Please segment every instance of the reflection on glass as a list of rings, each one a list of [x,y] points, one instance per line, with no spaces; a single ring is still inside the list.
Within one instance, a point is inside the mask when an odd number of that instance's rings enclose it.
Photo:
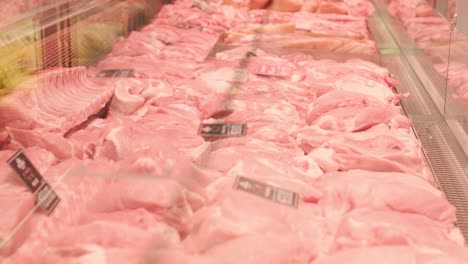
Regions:
[[[445,18],[440,16],[433,8],[436,3],[423,0],[410,1],[402,0],[388,0],[388,11],[395,17],[399,19],[405,28],[411,40],[410,43],[415,43],[419,49],[411,53],[411,56],[415,58],[418,65],[414,68],[417,72],[418,76],[425,76],[422,81],[425,82],[427,78],[431,87],[426,87],[429,93],[440,110],[443,111],[446,91],[446,86],[445,82],[448,62],[451,25]]]
[[[465,151],[468,155],[468,71],[468,36],[460,32],[453,26],[452,40],[450,47],[449,65],[447,74],[448,82],[447,81],[448,86],[446,98],[445,118],[451,127]],[[457,14],[460,15],[467,15],[465,14]]]
[[[447,18],[453,18],[456,12],[458,0],[448,0],[447,7],[447,15],[446,13]]]

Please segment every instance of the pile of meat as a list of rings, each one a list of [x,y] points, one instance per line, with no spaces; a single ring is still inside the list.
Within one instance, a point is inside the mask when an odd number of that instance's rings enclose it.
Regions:
[[[36,79],[23,84],[1,102],[0,109],[0,174],[1,188],[0,251],[2,263],[142,263],[199,264],[237,263],[302,264],[374,263],[397,264],[467,264],[468,256],[460,230],[456,226],[455,209],[437,188],[425,164],[420,143],[411,132],[410,123],[397,104],[404,95],[394,93],[395,82],[386,69],[363,59],[331,60],[298,53],[280,55],[249,46],[236,47],[217,52],[212,59],[204,60],[221,35],[220,29],[229,28],[243,13],[229,7],[219,6],[212,19],[193,16],[203,27],[183,21],[172,21],[168,14],[186,7],[182,3],[169,6],[150,24],[117,43],[109,55],[92,68],[50,69],[37,74]],[[34,197],[5,162],[21,147],[62,200],[49,217],[35,207]],[[299,198],[295,206],[288,206],[236,188],[238,176],[294,193]],[[247,136],[209,140],[199,135],[200,123],[246,123]],[[101,69],[135,69],[132,78],[96,78]]]
[[[264,8],[270,10],[285,12],[298,12],[302,11],[306,12],[328,14],[332,13],[335,14],[347,14],[355,16],[368,16],[372,14],[374,10],[371,0],[220,0],[224,4],[239,7],[246,7],[252,9],[260,9]]]
[[[202,2],[202,8],[192,7],[193,1],[185,1],[177,5],[167,5],[163,7],[157,20],[158,23],[187,27],[193,27],[203,31],[209,31],[222,32],[222,42],[228,45],[251,45],[280,48],[292,48],[333,52],[367,54],[376,54],[377,50],[375,42],[369,35],[367,24],[367,16],[361,16],[336,13],[317,14],[306,12],[293,13],[272,11],[261,9],[249,11],[242,9],[237,9],[227,6],[219,6]]]
[[[289,48],[318,50],[331,52],[348,53],[373,54],[377,53],[376,45],[369,35],[367,24],[367,18],[335,14],[288,13],[259,10],[260,11],[250,12],[251,20],[246,23],[239,23],[228,31],[223,38],[224,42],[229,44],[244,45],[250,45],[255,44],[261,46],[280,48]]]

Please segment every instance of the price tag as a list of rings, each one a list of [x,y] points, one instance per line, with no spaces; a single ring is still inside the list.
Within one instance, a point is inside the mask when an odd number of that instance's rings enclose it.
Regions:
[[[214,12],[210,9],[204,5],[198,2],[193,2],[193,7],[195,7],[209,14],[214,14]]]
[[[245,136],[247,131],[247,125],[245,124],[202,124],[200,127],[199,134],[204,137],[238,137]]]
[[[282,65],[280,65],[258,64],[255,70],[255,74],[260,75],[274,76],[283,77],[291,76],[293,74],[294,70],[293,68],[288,66]]]
[[[298,207],[299,195],[298,193],[283,189],[273,186],[251,179],[244,177],[237,177],[234,185],[234,189],[246,192],[280,204],[297,208]]]
[[[46,181],[40,174],[27,157],[22,150],[20,150],[12,156],[7,162],[9,165],[16,173],[35,196],[36,197],[36,201],[42,209],[46,210],[47,214],[52,213],[57,206],[61,200],[59,196],[55,193],[51,187]]]
[[[106,70],[101,70],[97,75],[97,77],[108,78],[125,78],[132,77],[133,75],[134,70],[132,69],[104,69]]]

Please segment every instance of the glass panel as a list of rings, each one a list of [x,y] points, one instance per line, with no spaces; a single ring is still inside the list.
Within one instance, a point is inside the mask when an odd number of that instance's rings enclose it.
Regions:
[[[447,66],[449,53],[450,34],[451,26],[447,19],[436,12],[433,7],[437,4],[435,1],[428,1],[422,0],[418,1],[388,0],[387,10],[393,18],[389,21],[395,24],[390,26],[402,51],[421,82],[435,103],[440,112],[444,111]],[[403,27],[403,32],[400,31]]]
[[[446,101],[445,118],[467,154],[468,156],[468,139],[467,135],[468,129],[468,49],[468,35],[463,32],[468,33],[468,2],[464,1],[458,2],[457,11],[457,17],[454,21],[453,25],[457,27],[452,27],[453,31],[451,35],[450,56],[449,64],[447,73],[448,83],[448,87],[446,97]]]

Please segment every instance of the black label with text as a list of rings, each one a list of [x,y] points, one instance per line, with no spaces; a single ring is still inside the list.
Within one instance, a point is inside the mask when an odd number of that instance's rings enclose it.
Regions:
[[[244,177],[237,177],[234,185],[234,189],[247,192],[249,193],[277,203],[297,208],[299,200],[299,194],[295,192],[287,190],[273,186],[251,179]]]
[[[106,70],[101,70],[97,75],[97,77],[106,78],[125,78],[132,77],[133,75],[134,70],[132,69],[104,69]]]
[[[193,5],[193,7],[195,7],[209,14],[214,14],[214,12],[210,9],[204,5],[198,2],[194,2]]]
[[[200,128],[199,133],[201,136],[208,137],[238,137],[245,136],[247,131],[247,125],[245,124],[232,124],[226,123],[228,124],[222,123],[224,124],[202,124]]]
[[[61,200],[59,196],[53,191],[51,187],[46,181],[40,174],[22,150],[17,151],[7,162],[11,168],[12,168],[25,184],[28,188],[36,197],[36,201],[40,206],[42,208],[46,210],[48,214],[52,213],[57,206]]]

